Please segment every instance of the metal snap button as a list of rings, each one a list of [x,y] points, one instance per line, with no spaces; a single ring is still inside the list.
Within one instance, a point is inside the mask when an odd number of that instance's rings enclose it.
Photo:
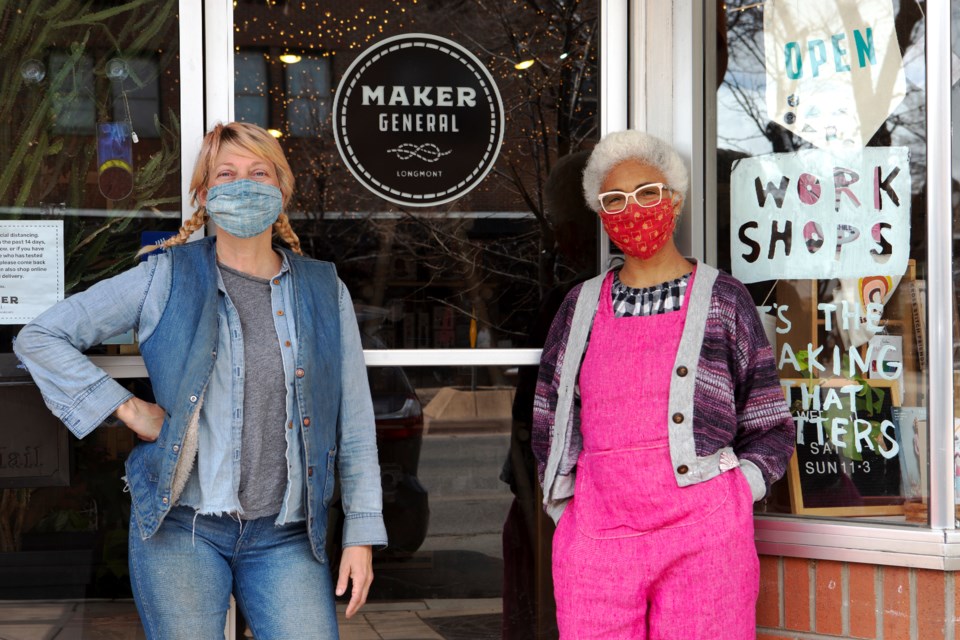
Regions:
[[[283,310],[278,310],[277,313],[278,316],[283,316],[284,314]]]
[[[685,377],[688,373],[688,369],[684,366],[679,366],[676,371],[677,375],[681,377]]]
[[[302,422],[305,427],[307,427],[309,426],[311,422],[309,418],[307,417],[308,418],[304,418]]]
[[[168,504],[169,500],[168,497],[164,496],[162,499],[162,503],[164,504]]]
[[[177,446],[176,443],[172,448],[172,449],[175,453],[179,451],[180,448],[178,444]]]
[[[305,370],[302,368],[297,368],[295,372],[295,375],[299,378],[303,378],[305,375]]]
[[[273,282],[273,284],[278,285],[280,284],[280,280],[278,279],[274,279]]]
[[[677,472],[682,475],[688,473],[689,469],[686,465],[681,465],[677,468]]]
[[[195,395],[191,395],[190,397],[190,401],[191,403],[195,403],[198,401],[198,397]]]
[[[681,424],[684,420],[684,418],[683,414],[678,412],[678,413],[673,414],[672,418],[673,422],[677,424]]]

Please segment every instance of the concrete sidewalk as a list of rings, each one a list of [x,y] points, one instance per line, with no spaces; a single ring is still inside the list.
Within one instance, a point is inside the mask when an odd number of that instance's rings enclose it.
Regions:
[[[348,621],[343,617],[344,605],[337,606],[342,640],[483,640],[500,638],[501,600],[496,598],[481,599],[439,599],[368,603],[354,618]],[[10,640],[138,640],[145,637],[133,602],[128,600],[42,601],[29,600],[13,601],[0,601],[0,639]]]
[[[484,599],[440,599],[393,602],[369,603],[352,619],[348,621],[343,616],[344,606],[338,607],[341,640],[476,640],[497,639],[501,637],[500,621],[502,605],[500,599]]]

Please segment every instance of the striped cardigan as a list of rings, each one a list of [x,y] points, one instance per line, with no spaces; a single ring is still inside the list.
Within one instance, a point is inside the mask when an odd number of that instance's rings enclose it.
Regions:
[[[771,483],[781,477],[794,448],[795,427],[780,386],[775,360],[750,295],[737,279],[700,262],[687,291],[687,316],[677,354],[663,354],[675,360],[670,386],[669,409],[663,420],[669,435],[671,457],[678,486],[688,486],[711,478],[739,465],[751,487],[755,501],[764,497]],[[576,463],[582,447],[576,391],[577,379],[604,277],[613,277],[608,271],[572,289],[553,320],[542,354],[534,406],[532,444],[537,461],[545,509],[556,521],[574,493]]]

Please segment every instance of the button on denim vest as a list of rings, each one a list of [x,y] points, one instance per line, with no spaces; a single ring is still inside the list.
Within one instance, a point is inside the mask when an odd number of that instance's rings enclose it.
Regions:
[[[191,421],[196,429],[198,412],[217,356],[218,316],[217,268],[214,237],[169,249],[172,267],[171,289],[168,302],[156,330],[140,347],[157,403],[168,412],[156,442],[139,442],[126,460],[126,478],[132,498],[132,508],[143,539],[154,534],[176,500],[173,483],[178,463],[190,465],[190,460],[180,460]],[[293,305],[298,337],[296,358],[295,396],[299,412],[304,449],[308,531],[315,556],[324,558],[327,512],[333,493],[341,383],[341,353],[337,279],[333,265],[286,252],[293,284]]]

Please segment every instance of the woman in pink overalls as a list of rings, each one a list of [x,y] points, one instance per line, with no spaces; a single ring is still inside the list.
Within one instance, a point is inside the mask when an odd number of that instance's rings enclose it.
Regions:
[[[534,411],[533,447],[538,459],[545,508],[558,524],[553,547],[553,574],[561,638],[594,638],[738,640],[755,637],[755,608],[758,591],[758,561],[753,539],[752,505],[783,472],[793,449],[794,426],[781,390],[774,359],[751,297],[739,281],[705,264],[681,256],[672,236],[689,180],[685,165],[673,148],[653,136],[632,130],[607,135],[595,148],[584,171],[583,186],[587,202],[596,208],[606,232],[624,254],[624,265],[584,283],[570,292],[554,321],[543,351]]]

